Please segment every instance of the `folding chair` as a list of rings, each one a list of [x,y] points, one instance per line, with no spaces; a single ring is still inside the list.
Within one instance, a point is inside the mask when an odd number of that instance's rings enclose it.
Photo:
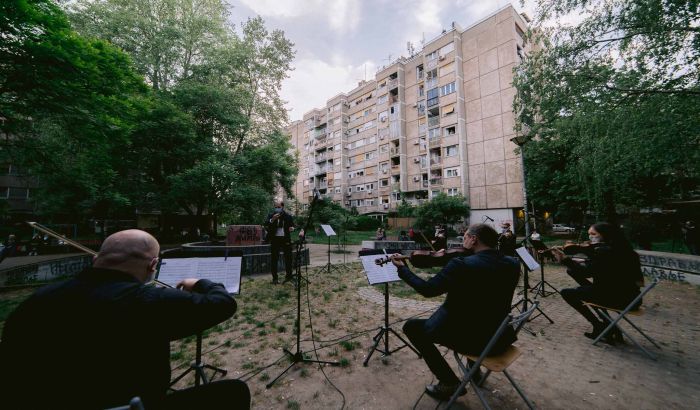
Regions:
[[[517,347],[511,346],[502,353],[498,355],[488,355],[493,347],[508,326],[512,326],[517,334],[531,315],[538,307],[540,301],[535,301],[526,311],[514,317],[510,315],[505,318],[492,338],[479,356],[469,355],[465,355],[468,360],[462,361],[459,352],[454,351],[454,355],[458,365],[463,375],[460,385],[450,399],[445,409],[449,409],[459,396],[459,392],[466,388],[467,384],[471,384],[478,397],[485,409],[491,409],[483,396],[479,386],[471,380],[481,366],[484,366],[487,370],[478,385],[482,385],[492,372],[502,372],[506,377],[530,409],[534,409],[534,405],[526,396],[523,391],[507,371],[507,369],[522,353]],[[471,366],[469,366],[468,359],[476,362]]]
[[[631,309],[649,292],[658,284],[658,279],[654,279],[652,283],[645,287],[641,293],[624,309],[622,310],[605,306],[591,302],[584,302],[585,305],[589,306],[599,314],[606,318],[609,324],[593,342],[594,346],[614,328],[618,329],[621,333],[629,339],[640,349],[653,360],[657,358],[641,345],[617,324],[623,319],[649,341],[660,350],[661,348],[653,339],[646,334],[637,326],[628,319],[627,315],[641,316],[645,312],[641,306],[636,310]],[[617,313],[616,317],[612,319],[608,311],[613,311]]]

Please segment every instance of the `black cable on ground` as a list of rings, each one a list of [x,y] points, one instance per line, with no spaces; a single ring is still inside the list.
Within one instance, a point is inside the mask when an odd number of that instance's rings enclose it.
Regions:
[[[315,342],[315,338],[312,320],[312,314],[310,304],[309,287],[307,283],[306,289],[307,303],[307,307],[309,315],[309,323],[312,335],[311,339],[313,346],[314,350],[313,350],[317,361],[319,361],[318,353]],[[326,379],[333,388],[341,395],[342,401],[341,410],[343,410],[345,406],[346,402],[346,398],[342,391],[332,382],[325,372],[322,364],[318,363],[319,368]],[[298,285],[301,286],[301,281],[299,281]],[[308,266],[307,268],[307,278],[308,276]]]
[[[282,356],[275,361],[269,364],[254,370],[245,373],[239,377],[239,379],[245,382],[249,381],[251,379],[264,370],[265,370],[277,364],[278,363],[288,355],[284,354]],[[251,376],[246,379],[244,379],[244,378],[249,375]]]

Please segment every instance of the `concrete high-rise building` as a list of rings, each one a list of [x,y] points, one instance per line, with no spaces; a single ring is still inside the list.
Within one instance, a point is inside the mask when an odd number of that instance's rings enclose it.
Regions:
[[[455,24],[410,57],[403,57],[380,69],[373,80],[360,82],[354,90],[331,97],[325,107],[312,110],[289,126],[288,133],[299,157],[299,172],[294,190],[297,201],[307,205],[315,187],[323,195],[348,208],[355,207],[360,214],[382,214],[396,208],[402,199],[417,205],[443,191],[448,195],[464,195],[471,209],[471,222],[481,222],[487,216],[497,222],[516,220],[515,212],[523,207],[522,176],[520,158],[511,139],[515,136],[513,102],[516,92],[512,85],[513,71],[525,51],[523,37],[528,23],[511,5],[464,30]]]

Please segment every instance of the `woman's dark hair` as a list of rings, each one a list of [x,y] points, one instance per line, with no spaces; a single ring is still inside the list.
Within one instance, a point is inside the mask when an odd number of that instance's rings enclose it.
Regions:
[[[592,228],[600,234],[603,242],[604,242],[614,250],[619,251],[634,251],[631,245],[620,228],[612,224],[605,222],[600,222],[592,225]]]

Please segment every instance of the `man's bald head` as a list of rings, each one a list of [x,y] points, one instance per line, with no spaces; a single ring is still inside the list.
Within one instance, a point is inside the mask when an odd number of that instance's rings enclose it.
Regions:
[[[112,269],[127,272],[143,282],[149,280],[155,270],[157,264],[160,247],[157,241],[153,236],[146,232],[140,230],[132,229],[118,232],[109,236],[103,243],[98,254],[94,259],[93,266],[97,268],[101,268]]]

